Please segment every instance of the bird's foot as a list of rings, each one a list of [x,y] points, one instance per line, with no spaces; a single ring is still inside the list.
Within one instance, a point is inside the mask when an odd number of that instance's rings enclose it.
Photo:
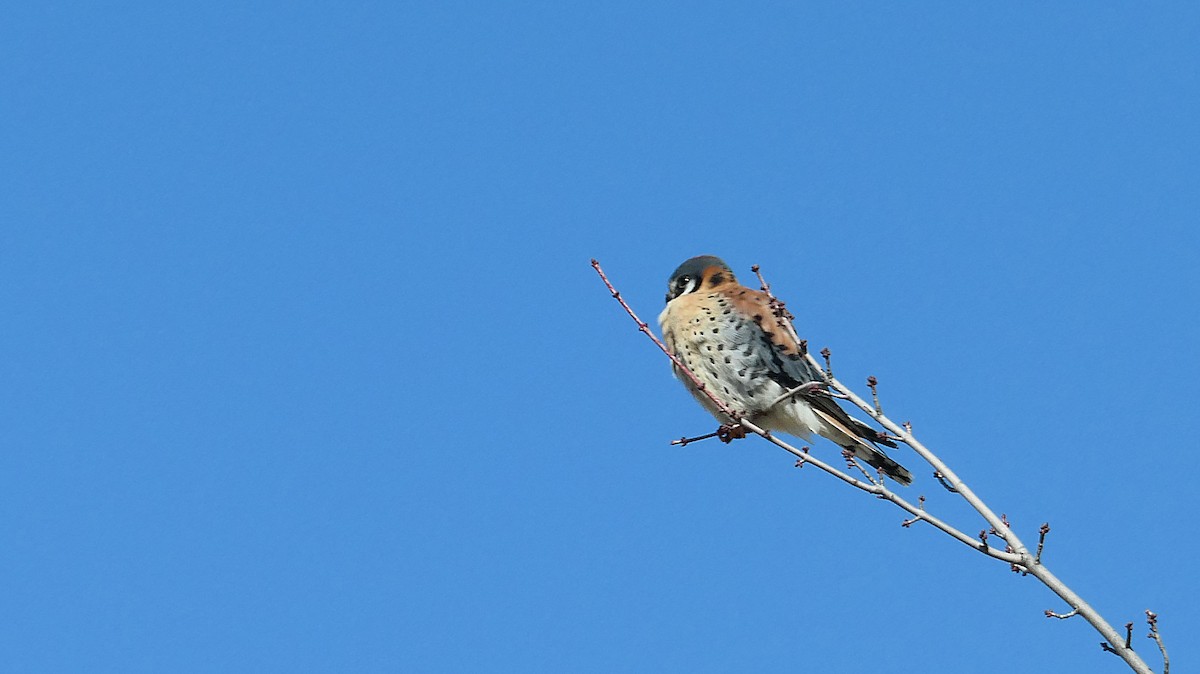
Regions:
[[[722,424],[717,431],[717,436],[722,442],[727,444],[731,442],[735,439],[741,439],[746,437],[746,430],[739,424]]]

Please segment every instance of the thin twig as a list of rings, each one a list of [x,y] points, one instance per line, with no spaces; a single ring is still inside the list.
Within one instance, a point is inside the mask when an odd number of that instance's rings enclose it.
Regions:
[[[921,511],[917,515],[910,519],[904,520],[901,524],[902,527],[907,528],[911,527],[911,525],[923,520],[924,518],[924,512],[925,496],[921,495],[918,499],[918,509]]]
[[[1050,531],[1050,526],[1045,522],[1039,529],[1039,538],[1034,561],[1035,564],[1040,564],[1046,536]]]
[[[807,461],[807,455],[810,451],[810,447],[806,446],[802,446],[800,449],[803,454],[795,463],[794,468],[802,468]]]
[[[834,468],[809,454],[806,447],[803,451],[798,449],[761,429],[752,422],[744,420],[740,424],[749,431],[761,436],[773,444],[801,459],[803,464],[811,464],[852,486],[891,502],[912,515],[920,515],[921,519],[966,545],[985,554],[1008,563],[1020,562],[1016,555],[991,547],[984,550],[971,537],[949,524],[910,503],[887,488],[886,484],[872,484],[862,481]]]
[[[846,462],[848,467],[857,469],[867,480],[873,484],[878,484],[877,480],[855,460],[855,455],[853,450],[849,449],[842,449],[842,455]]]
[[[1007,540],[1005,534],[1005,533],[1011,526],[1007,519],[1006,514],[1002,513],[1001,516],[1001,521],[1004,526],[1002,529],[991,528],[990,533],[998,536],[1003,539]]]
[[[671,445],[685,446],[692,443],[719,436],[719,431],[713,431],[715,432],[689,438],[685,436],[670,442]]]
[[[874,408],[877,413],[882,415],[883,413],[879,399],[877,389],[878,382],[875,376],[868,376],[867,383],[872,395]]]
[[[714,395],[683,363],[678,357],[674,355],[637,315],[608,279],[597,260],[593,258],[591,264],[610,292],[613,298],[617,300],[630,316],[637,324],[640,331],[648,336],[672,361],[679,371],[685,373],[695,386],[715,404],[719,410],[735,421],[741,417],[723,401]]]
[[[1047,618],[1056,618],[1061,620],[1070,618],[1079,614],[1079,609],[1074,609],[1068,613],[1062,614],[1056,613],[1050,610],[1046,610],[1044,613]]]
[[[1169,674],[1169,658],[1162,639],[1157,628],[1157,614],[1149,610],[1146,610],[1147,622],[1151,631],[1147,636],[1155,640],[1157,644],[1163,659],[1163,670],[1162,674]]]

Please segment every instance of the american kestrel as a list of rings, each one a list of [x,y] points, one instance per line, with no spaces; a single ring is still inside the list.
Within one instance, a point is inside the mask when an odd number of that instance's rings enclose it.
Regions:
[[[741,286],[726,263],[714,256],[698,256],[685,261],[670,276],[665,308],[659,319],[666,345],[708,389],[729,406],[765,429],[780,431],[809,440],[818,433],[905,486],[913,482],[910,472],[884,454],[874,443],[897,446],[865,423],[850,416],[831,398],[814,391],[800,392],[772,406],[786,392],[807,383],[825,381],[821,372],[810,363],[788,331],[778,326],[767,293]],[[675,373],[697,400],[723,423],[731,422],[675,365]]]

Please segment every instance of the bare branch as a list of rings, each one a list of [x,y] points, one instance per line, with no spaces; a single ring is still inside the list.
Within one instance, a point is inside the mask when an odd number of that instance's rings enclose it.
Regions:
[[[1113,649],[1132,669],[1140,674],[1152,674],[1149,668],[1132,649],[1124,648],[1115,629],[1081,597],[1063,583],[1043,565],[1034,563],[1034,558],[1016,534],[1010,531],[1007,537],[1007,544],[1014,552],[1001,554],[1017,556],[1017,560],[1009,560],[1017,571],[1024,570],[1038,579],[1081,615],[1111,644]],[[832,375],[831,370],[827,375],[827,382],[833,389],[846,395],[849,401],[907,444],[934,468],[937,479],[948,489],[958,494],[995,529],[999,530],[1004,525],[1000,519],[943,461],[908,432],[866,403]],[[821,367],[810,354],[805,355],[813,367]],[[791,335],[796,336],[793,325]]]
[[[1034,576],[1073,608],[1069,613],[1062,614],[1046,611],[1046,616],[1063,619],[1080,614],[1107,640],[1101,644],[1104,649],[1121,657],[1136,673],[1153,674],[1130,646],[1128,630],[1124,640],[1095,610],[1040,563],[1040,553],[1048,525],[1044,525],[1037,556],[1032,555],[1008,524],[1006,517],[999,517],[937,456],[912,436],[912,425],[907,422],[901,427],[884,415],[878,402],[874,381],[869,381],[873,394],[873,405],[867,404],[832,375],[830,350],[826,348],[821,351],[825,364],[823,370],[807,348],[807,343],[797,335],[786,307],[771,294],[769,286],[755,267],[764,291],[772,301],[771,307],[778,321],[801,346],[801,353],[813,367],[824,374],[824,382],[831,390],[789,391],[774,402],[799,394],[815,395],[824,394],[846,400],[867,414],[890,433],[889,437],[905,443],[934,468],[934,476],[948,491],[960,495],[1006,543],[1004,551],[988,544],[988,529],[981,530],[977,540],[928,513],[922,495],[917,508],[892,492],[881,478],[877,481],[848,456],[848,465],[859,468],[867,481],[860,480],[831,466],[810,454],[807,447],[800,451],[748,420],[717,397],[654,335],[645,322],[641,321],[609,281],[597,261],[593,259],[592,265],[610,292],[645,334],[671,359],[677,371],[713,402],[715,407],[734,423],[723,425],[716,435],[725,442],[747,431],[754,433],[797,457],[796,467],[811,464],[853,487],[890,502],[914,516],[902,524],[906,527],[923,520],[963,544],[1009,564],[1014,571]],[[1151,637],[1157,639],[1166,663],[1166,652],[1151,620]],[[685,438],[675,442],[682,445],[700,438]]]
[[[797,457],[799,465],[811,464],[852,486],[891,502],[902,509],[928,523],[971,548],[1008,563],[1014,563],[1021,560],[1015,555],[990,546],[984,551],[977,542],[961,531],[936,517],[913,505],[887,488],[885,484],[872,484],[864,482],[836,469],[811,455],[806,447],[802,450],[796,448],[763,430],[747,420],[742,420],[741,425],[751,432],[756,433],[772,443]]]

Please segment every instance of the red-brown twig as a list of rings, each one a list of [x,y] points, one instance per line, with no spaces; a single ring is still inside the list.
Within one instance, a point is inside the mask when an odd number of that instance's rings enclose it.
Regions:
[[[846,463],[848,468],[853,468],[858,470],[867,480],[873,484],[878,484],[877,480],[864,468],[856,461],[854,451],[851,449],[843,449],[841,453]]]
[[[722,400],[714,395],[683,363],[679,358],[675,356],[649,328],[647,323],[641,320],[608,279],[597,260],[592,258],[591,264],[610,292],[613,298],[617,300],[638,326],[640,331],[647,335],[674,364],[678,370],[686,375],[696,387],[700,391],[713,402],[716,407],[724,413],[732,420],[736,421],[740,416]]]
[[[693,437],[687,437],[685,436],[670,442],[671,445],[685,446],[689,444],[711,438],[718,437],[720,434],[718,430],[713,432]]]

